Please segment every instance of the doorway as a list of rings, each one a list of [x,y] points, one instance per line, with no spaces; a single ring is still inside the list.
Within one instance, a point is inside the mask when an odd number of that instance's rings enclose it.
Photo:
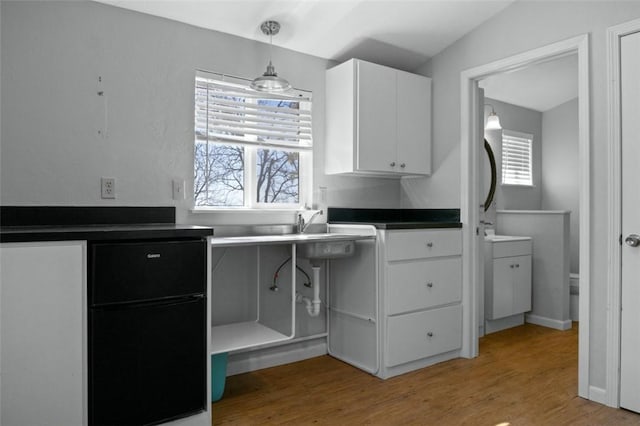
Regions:
[[[581,274],[580,281],[579,378],[578,395],[589,399],[589,341],[589,285],[590,281],[588,264],[590,252],[589,243],[589,208],[590,178],[589,139],[588,35],[583,35],[464,71],[461,75],[461,182],[462,186],[461,215],[463,223],[463,252],[467,254],[463,259],[463,299],[467,307],[463,320],[465,328],[468,332],[464,335],[463,351],[466,356],[477,356],[478,352],[479,290],[482,277],[483,252],[482,248],[484,237],[483,226],[481,222],[484,196],[480,191],[482,150],[483,142],[481,137],[482,105],[478,82],[491,76],[513,71],[577,53],[578,61],[578,123],[579,203],[581,214],[579,234],[580,242],[580,255],[579,262]]]
[[[484,116],[499,117],[500,128],[484,127],[484,137],[495,158],[496,179],[488,171],[490,163],[485,155],[481,165],[486,195],[492,180],[496,180],[493,202],[484,206],[485,236],[485,293],[487,308],[486,316],[479,315],[479,334],[495,332],[527,322],[560,330],[568,330],[577,319],[577,302],[579,298],[579,235],[578,122],[578,56],[574,53],[506,73],[495,74],[478,82],[484,93]],[[520,248],[513,242],[495,242],[491,235],[529,237],[526,252],[531,254],[523,258],[513,257]],[[487,259],[487,250],[491,250],[499,259]],[[483,296],[479,291],[479,311],[483,310]],[[509,271],[508,265],[515,264],[519,267],[514,271]],[[502,253],[503,246],[510,246],[509,253]],[[508,270],[494,269],[505,265]]]

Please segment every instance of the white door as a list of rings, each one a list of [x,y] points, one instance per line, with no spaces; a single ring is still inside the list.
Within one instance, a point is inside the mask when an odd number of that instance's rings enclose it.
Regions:
[[[640,145],[640,32],[621,37],[621,86],[622,156],[622,237],[624,241],[622,245],[622,290],[620,400],[621,407],[640,413],[640,244],[640,195],[639,181]]]

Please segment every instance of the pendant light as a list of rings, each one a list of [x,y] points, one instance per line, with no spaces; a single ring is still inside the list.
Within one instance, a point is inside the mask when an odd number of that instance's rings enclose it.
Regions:
[[[486,104],[483,106],[490,106],[491,108],[491,113],[489,114],[485,128],[485,130],[498,130],[502,129],[501,125],[500,124],[499,117],[495,112],[492,104]]]
[[[273,65],[271,60],[272,46],[272,36],[278,34],[280,29],[280,24],[276,21],[267,20],[261,24],[261,29],[264,34],[270,36],[270,58],[264,74],[254,79],[251,84],[251,88],[257,91],[266,92],[283,92],[291,89],[291,84],[286,80],[278,76]]]

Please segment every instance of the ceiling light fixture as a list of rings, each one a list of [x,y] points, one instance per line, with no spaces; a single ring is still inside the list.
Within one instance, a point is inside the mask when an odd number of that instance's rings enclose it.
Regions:
[[[490,106],[491,108],[491,113],[489,114],[485,128],[485,130],[498,130],[502,129],[502,128],[500,124],[499,117],[495,112],[493,105],[489,104],[485,104],[484,106]]]
[[[266,92],[283,92],[291,89],[291,84],[286,80],[278,76],[273,65],[271,60],[272,54],[272,37],[278,34],[280,29],[280,24],[276,21],[267,20],[261,24],[261,29],[264,34],[270,36],[270,48],[269,63],[264,74],[254,79],[251,84],[251,88],[257,91]]]

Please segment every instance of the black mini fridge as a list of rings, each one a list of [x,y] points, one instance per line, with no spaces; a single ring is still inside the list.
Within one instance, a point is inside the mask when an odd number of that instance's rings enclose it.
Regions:
[[[89,257],[89,424],[94,426],[133,425],[152,425],[202,412],[206,406],[207,351],[206,296],[206,241],[191,241],[116,242],[90,244]]]

